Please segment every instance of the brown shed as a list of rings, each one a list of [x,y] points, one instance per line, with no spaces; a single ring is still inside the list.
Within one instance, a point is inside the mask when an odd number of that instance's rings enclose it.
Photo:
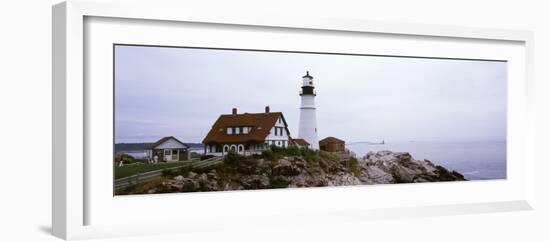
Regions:
[[[319,145],[321,150],[329,152],[344,152],[345,150],[345,141],[342,140],[334,137],[328,137],[319,141]]]

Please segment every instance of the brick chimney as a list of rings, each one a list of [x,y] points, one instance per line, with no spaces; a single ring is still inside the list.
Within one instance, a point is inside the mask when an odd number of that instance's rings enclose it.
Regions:
[[[237,114],[237,108],[233,108],[232,110],[232,114],[235,115]]]
[[[265,108],[265,113],[270,113],[270,108],[271,107],[267,106]]]

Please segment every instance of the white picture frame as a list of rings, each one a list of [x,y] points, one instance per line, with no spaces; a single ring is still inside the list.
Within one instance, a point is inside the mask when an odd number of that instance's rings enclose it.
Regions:
[[[363,220],[402,217],[412,217],[522,210],[532,210],[534,195],[534,179],[535,167],[533,131],[529,124],[533,121],[532,112],[533,34],[528,31],[490,29],[336,19],[321,19],[284,16],[265,16],[209,15],[207,10],[189,9],[184,3],[170,2],[160,4],[152,1],[131,3],[122,1],[99,2],[74,0],[53,6],[53,156],[52,180],[53,184],[52,217],[53,234],[64,239],[76,239],[162,233],[186,232],[226,228],[241,222],[253,223],[260,226],[273,224],[290,225],[306,222],[319,223],[323,220]],[[447,188],[461,190],[472,188],[481,190],[510,187],[510,192],[492,199],[470,196],[464,200],[433,202],[397,202],[372,208],[362,207],[360,202],[351,202],[346,209],[316,205],[300,210],[282,211],[288,203],[280,201],[281,207],[259,213],[252,204],[249,210],[221,213],[211,219],[200,220],[197,212],[188,214],[196,221],[186,223],[185,228],[175,226],[153,225],[137,228],[129,224],[90,222],[89,216],[101,211],[105,206],[97,205],[90,210],[93,194],[85,173],[93,166],[85,160],[89,153],[90,144],[85,141],[88,134],[90,104],[85,93],[89,87],[85,81],[86,56],[85,19],[96,17],[158,22],[219,24],[227,28],[249,26],[259,29],[318,31],[336,33],[365,33],[391,35],[397,37],[421,37],[442,39],[486,41],[489,45],[495,42],[507,43],[519,46],[521,52],[516,53],[520,61],[514,64],[520,69],[508,82],[513,99],[509,99],[509,105],[514,108],[509,119],[513,139],[509,144],[515,151],[509,154],[522,160],[509,167],[520,170],[519,179],[490,182],[473,182],[456,187],[446,183],[431,185],[389,187],[349,188],[306,190],[277,190],[254,192],[233,192],[229,194],[179,194],[142,197],[138,201],[127,197],[123,202],[130,207],[165,202],[179,202],[183,199],[203,205],[221,200],[238,203],[243,198],[260,202],[270,202],[289,193],[298,199],[316,198],[323,199],[328,195],[348,197],[392,191],[411,194],[427,191],[440,191]],[[163,215],[148,212],[141,217],[131,217],[138,220],[155,220]],[[177,207],[172,212],[177,213],[185,211],[185,207]],[[222,219],[230,215],[234,223],[229,223]],[[131,209],[120,212],[131,213]]]

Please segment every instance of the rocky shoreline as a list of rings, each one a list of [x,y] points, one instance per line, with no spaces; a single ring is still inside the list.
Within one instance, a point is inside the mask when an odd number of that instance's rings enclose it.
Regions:
[[[127,190],[122,194],[158,193],[240,190],[284,188],[363,185],[382,184],[457,181],[465,181],[464,176],[456,171],[450,171],[443,167],[434,164],[428,160],[415,160],[409,153],[403,152],[379,151],[377,152],[370,152],[360,159],[352,158],[338,158],[332,154],[324,153],[318,158],[307,159],[301,156],[285,156],[273,159],[261,158],[238,160],[230,160],[226,159],[222,165],[208,170],[184,170],[165,176],[156,183],[147,185],[139,189]]]

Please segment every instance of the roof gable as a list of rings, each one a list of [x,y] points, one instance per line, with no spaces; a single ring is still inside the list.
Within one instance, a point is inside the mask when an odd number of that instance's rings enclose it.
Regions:
[[[164,137],[153,143],[149,146],[149,149],[153,149],[172,148],[186,148],[190,147],[186,144],[180,141],[174,137],[172,136],[167,136],[169,137]]]

